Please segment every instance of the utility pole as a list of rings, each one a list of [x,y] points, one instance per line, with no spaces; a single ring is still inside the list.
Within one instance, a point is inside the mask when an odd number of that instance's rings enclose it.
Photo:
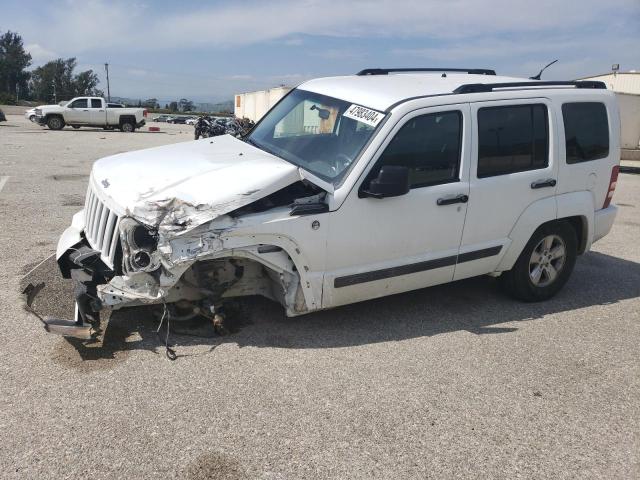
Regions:
[[[55,82],[52,82],[53,89],[54,103],[55,104],[57,104],[57,100],[56,87]]]
[[[110,94],[109,75],[109,68],[108,70],[109,64],[107,63],[105,63],[106,78],[107,82],[107,101],[110,102]]]

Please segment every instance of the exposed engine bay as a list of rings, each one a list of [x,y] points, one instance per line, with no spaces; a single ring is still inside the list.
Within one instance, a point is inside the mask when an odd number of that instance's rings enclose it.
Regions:
[[[306,180],[302,179],[195,227],[190,223],[173,222],[169,228],[162,222],[175,212],[168,211],[158,217],[156,226],[147,225],[130,215],[119,218],[113,232],[115,244],[111,256],[100,245],[108,243],[94,240],[108,233],[110,227],[93,225],[87,216],[96,214],[96,207],[88,202],[83,213],[83,228],[80,241],[57,259],[63,276],[75,280],[77,310],[73,325],[64,333],[64,323],[57,321],[50,331],[85,338],[89,337],[87,330],[77,334],[79,324],[97,330],[101,310],[144,305],[163,305],[166,314],[175,320],[184,320],[199,316],[208,318],[223,332],[224,304],[229,298],[259,295],[280,303],[288,316],[295,316],[320,307],[320,299],[311,294],[309,282],[305,293],[296,262],[301,263],[300,251],[287,236],[265,236],[269,243],[262,243],[257,227],[270,218],[279,220],[327,210],[324,191]],[[205,209],[180,202],[182,210],[180,218],[191,208],[200,212]],[[165,202],[169,210],[177,203]],[[310,270],[303,260],[302,271]],[[106,206],[99,217],[105,217]],[[251,231],[251,235],[244,235],[245,230]],[[294,252],[295,260],[288,252]]]

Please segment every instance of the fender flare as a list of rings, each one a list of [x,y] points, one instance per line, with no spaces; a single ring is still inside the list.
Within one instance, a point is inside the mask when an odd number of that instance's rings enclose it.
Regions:
[[[511,269],[517,260],[521,253],[533,234],[541,225],[557,218],[557,210],[556,197],[552,196],[535,201],[529,205],[520,216],[508,236],[512,241],[497,267],[495,271],[507,271]]]
[[[579,233],[583,240],[579,253],[587,252],[592,244],[594,224],[594,199],[591,191],[579,191],[554,196],[539,200],[529,205],[521,215],[508,236],[513,241],[495,271],[506,271],[511,269],[534,232],[542,225],[551,221],[567,218],[582,218],[583,231]]]

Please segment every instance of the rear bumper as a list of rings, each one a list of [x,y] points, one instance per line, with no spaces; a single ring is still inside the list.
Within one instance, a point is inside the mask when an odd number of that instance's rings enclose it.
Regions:
[[[610,205],[609,207],[596,211],[594,217],[594,231],[593,242],[597,241],[609,233],[613,225],[618,209],[618,207],[614,205]]]

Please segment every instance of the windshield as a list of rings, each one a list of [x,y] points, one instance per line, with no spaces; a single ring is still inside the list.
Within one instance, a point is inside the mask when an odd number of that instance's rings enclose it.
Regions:
[[[255,146],[280,157],[308,171],[329,182],[338,182],[345,174],[373,133],[377,124],[384,118],[384,114],[334,98],[302,90],[295,89],[266,114],[245,141]]]

